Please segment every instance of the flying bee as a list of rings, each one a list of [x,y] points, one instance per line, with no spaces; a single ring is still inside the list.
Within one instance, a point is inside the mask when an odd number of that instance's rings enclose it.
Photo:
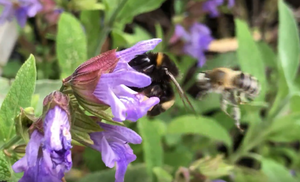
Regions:
[[[152,83],[148,86],[144,88],[131,88],[138,92],[143,94],[148,97],[152,97],[154,96],[160,98],[160,103],[156,105],[150,110],[146,113],[150,116],[156,116],[172,107],[175,101],[175,94],[172,87],[171,82],[173,82],[177,91],[179,94],[184,104],[185,104],[184,100],[186,100],[191,108],[193,108],[184,92],[175,78],[179,75],[179,71],[174,62],[164,53],[159,52],[157,53],[147,53],[138,55],[128,63],[130,66],[137,71],[145,74],[151,77]]]
[[[243,104],[245,100],[250,101],[254,100],[258,95],[260,91],[260,85],[257,79],[249,74],[227,68],[215,68],[215,69],[203,72],[200,72],[197,76],[197,87],[200,91],[198,93],[197,97],[201,99],[205,95],[210,92],[213,92],[221,94],[221,110],[234,119],[237,127],[242,131],[243,131],[240,126],[240,110],[238,106],[239,104]],[[227,111],[227,105],[232,105],[232,113],[230,116]]]

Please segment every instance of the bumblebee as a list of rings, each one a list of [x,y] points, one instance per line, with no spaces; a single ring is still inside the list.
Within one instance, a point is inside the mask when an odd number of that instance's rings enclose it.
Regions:
[[[130,66],[137,71],[145,74],[151,77],[152,83],[148,86],[144,88],[137,88],[133,87],[132,89],[138,92],[143,94],[147,97],[152,97],[154,96],[160,98],[160,103],[156,105],[150,110],[148,111],[147,116],[156,116],[172,107],[175,101],[175,94],[171,84],[173,82],[184,104],[185,104],[184,100],[186,100],[191,108],[193,108],[189,101],[184,92],[175,78],[179,75],[179,71],[174,62],[165,54],[160,52],[156,53],[150,53],[152,52],[138,55],[128,63]]]
[[[260,90],[260,85],[257,79],[249,74],[227,68],[215,68],[215,69],[203,72],[200,72],[197,76],[197,87],[200,91],[198,93],[197,98],[201,98],[210,92],[213,92],[221,94],[221,110],[234,119],[237,127],[242,131],[243,131],[240,126],[240,116],[241,118],[240,110],[238,106],[239,104],[243,104],[245,102],[251,101],[256,98],[259,94]],[[232,105],[232,115],[228,114],[227,109],[228,105]]]

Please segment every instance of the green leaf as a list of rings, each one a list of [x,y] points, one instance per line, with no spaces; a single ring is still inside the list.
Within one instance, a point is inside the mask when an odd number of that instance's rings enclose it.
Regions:
[[[300,114],[299,112],[297,113],[293,113],[279,118],[274,120],[268,130],[269,134],[267,139],[272,141],[279,142],[289,142],[299,140],[300,138],[299,134],[300,130]]]
[[[258,42],[257,45],[259,49],[263,59],[265,66],[267,66],[271,68],[276,68],[277,66],[277,56],[272,48],[267,43],[263,42]]]
[[[83,28],[78,20],[72,15],[68,13],[62,13],[59,20],[58,24],[57,43],[56,50],[59,63],[62,72],[61,74],[61,78],[64,78],[72,74],[78,66],[82,63],[87,60],[87,47],[86,38],[84,33]]]
[[[0,86],[1,84],[0,91],[0,107],[1,105],[1,104],[3,101],[8,91],[9,91],[10,85],[11,84],[9,79],[4,78],[0,77]]]
[[[193,160],[194,154],[195,153],[191,151],[191,149],[185,146],[181,145],[181,143],[177,143],[177,145],[175,151],[167,152],[165,152],[164,163],[166,164],[174,167],[177,168],[181,166],[188,166]],[[177,160],[174,160],[175,159]]]
[[[161,5],[165,0],[149,0],[145,1],[137,0],[127,0],[127,1],[124,6],[118,14],[117,17],[117,21],[124,23],[124,24],[129,23],[130,23],[135,16],[144,13],[149,12],[156,9],[160,7]]]
[[[210,118],[192,115],[185,115],[183,116],[175,118],[170,124],[169,124],[167,132],[171,134],[199,134],[207,137],[211,139],[220,141],[224,142],[227,146],[231,146],[232,144],[231,138],[227,132],[218,122],[223,122],[221,121],[217,121],[213,119]]]
[[[214,157],[208,156],[205,157],[197,160],[192,163],[189,168],[192,169],[198,169],[199,172],[205,176],[209,177],[207,178],[212,178],[214,179],[219,178],[223,176],[229,175],[234,168],[234,166],[226,163],[224,160],[222,155],[218,155]]]
[[[164,35],[162,27],[159,23],[155,23],[156,38],[162,38],[160,39],[164,40]],[[163,51],[163,43],[161,43],[157,45],[153,51],[154,52],[159,52]]]
[[[4,100],[0,109],[0,142],[4,142],[8,140],[15,134],[14,119],[20,110],[20,106],[24,108],[30,106],[32,96],[34,91],[36,78],[36,72],[35,59],[33,55],[30,56],[17,73],[16,78],[11,87],[5,99]]]
[[[248,26],[245,21],[243,21],[239,19],[235,19],[235,23],[237,35],[238,43],[239,46],[237,51],[238,59],[241,70],[254,76],[258,79],[261,84],[262,89],[260,94],[257,99],[259,101],[265,100],[264,99],[266,87],[266,82],[265,71],[264,62],[257,45],[253,39]]]
[[[152,182],[150,178],[147,174],[145,165],[143,164],[135,164],[137,165],[130,166],[129,165],[125,175],[125,179],[124,182]],[[101,171],[93,173],[92,173],[84,177],[77,182],[84,182],[99,181],[99,179],[104,182],[110,182],[115,181],[115,169],[110,169]]]
[[[267,182],[268,180],[267,176],[262,172],[251,168],[248,168],[240,166],[235,166],[234,172],[235,176],[235,181],[238,182]],[[268,181],[271,182],[273,181]]]
[[[161,141],[161,131],[164,130],[159,127],[163,126],[159,123],[161,121],[157,120],[153,120],[149,121],[149,120],[145,118],[141,118],[138,122],[138,127],[140,134],[143,139],[142,145],[143,145],[144,156],[144,160],[147,166],[147,169],[148,175],[153,177],[152,172],[153,168],[156,167],[161,167],[163,164],[163,151]]]
[[[219,67],[223,67],[232,68],[238,66],[237,58],[237,54],[234,52],[230,52],[226,53],[220,54],[215,57],[212,59],[207,61],[204,66],[199,70],[203,71],[206,70],[210,70]]]
[[[88,57],[93,57],[96,50],[99,42],[98,41],[100,34],[100,29],[101,29],[99,21],[100,17],[100,11],[82,11],[80,15],[80,19],[85,28],[86,35],[87,39],[87,51]]]
[[[268,177],[270,182],[296,182],[295,178],[294,180],[293,178],[287,169],[283,166],[271,159],[266,159],[266,158],[262,160],[262,170]]]
[[[154,174],[156,175],[157,179],[158,182],[172,182],[172,177],[167,171],[160,167],[154,167],[153,170]]]
[[[152,38],[150,34],[143,28],[139,26],[134,26],[133,31],[134,32],[133,34],[125,33],[123,30],[115,29],[112,31],[113,42],[113,46],[111,47],[128,47],[132,46],[138,42],[144,40],[150,39]]]
[[[76,11],[85,10],[101,10],[105,9],[105,8],[104,4],[100,3],[97,3],[97,0],[71,0],[73,1],[69,2],[69,6],[68,7],[72,10],[78,10]]]
[[[105,169],[106,169],[106,167],[104,163],[102,162],[101,153],[99,151],[92,149],[88,147],[86,148],[85,149],[83,155],[83,159],[85,163],[85,167],[86,165],[88,169],[93,172],[99,171]]]
[[[59,90],[62,84],[61,80],[38,80],[37,79],[36,84],[35,95],[36,93],[39,97],[39,101],[38,99],[37,107],[35,107],[35,115],[37,115],[38,116],[42,114],[43,108],[43,101],[45,97],[53,91],[55,90]]]
[[[299,64],[299,53],[300,49],[299,44],[299,30],[298,30],[296,21],[295,21],[293,13],[284,2],[283,0],[279,0],[278,2],[279,12],[279,32],[278,49],[280,65],[282,67],[286,81],[289,87],[291,88],[297,72]]]
[[[1,150],[0,152],[0,181],[6,181],[10,179],[11,177],[10,166],[3,152]]]

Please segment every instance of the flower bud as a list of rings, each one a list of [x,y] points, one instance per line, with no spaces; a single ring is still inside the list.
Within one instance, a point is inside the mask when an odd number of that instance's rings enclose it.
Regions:
[[[95,97],[93,93],[95,89],[102,74],[109,73],[113,71],[117,64],[119,59],[116,55],[116,50],[114,49],[101,54],[97,56],[90,59],[79,66],[72,75],[63,80],[64,86],[70,86],[79,104],[87,110],[95,114],[93,111],[98,110],[103,110],[108,108],[109,106],[101,101]],[[99,107],[104,107],[100,109]]]
[[[28,142],[29,140],[29,135],[28,130],[32,124],[33,123],[38,119],[34,116],[34,108],[30,107],[28,107],[24,109],[20,107],[21,111],[20,113],[15,119],[16,133],[26,141]]]

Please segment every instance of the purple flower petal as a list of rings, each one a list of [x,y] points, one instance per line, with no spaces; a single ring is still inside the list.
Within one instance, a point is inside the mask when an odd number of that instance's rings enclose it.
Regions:
[[[71,153],[70,149],[72,148],[71,143],[70,124],[69,122],[67,113],[62,109],[58,106],[55,106],[55,107],[47,112],[44,122],[45,134],[44,140],[44,144],[45,150],[48,150],[51,154],[51,159],[55,166],[59,166],[59,168],[63,171],[69,171],[72,165],[71,157]]]
[[[27,13],[28,17],[34,17],[38,12],[42,10],[43,7],[42,7],[41,3],[37,0],[31,0],[31,6],[28,7],[28,9]]]
[[[98,122],[98,123],[106,132],[106,136],[115,137],[133,144],[140,144],[142,141],[142,139],[137,133],[130,129],[122,126],[115,125],[111,125],[103,123]]]
[[[11,1],[7,0],[0,0],[0,4],[4,6],[4,9],[1,15],[0,19],[0,23],[4,23],[6,21],[4,20],[11,21],[12,21],[13,17],[17,17],[16,18],[18,22],[21,27],[24,27],[26,23],[27,17],[32,17],[36,15],[38,11],[40,11],[42,10],[42,6],[38,0],[22,0],[14,1],[15,6]]]
[[[144,96],[142,95],[136,95],[137,100],[131,100],[126,98],[126,97],[123,99],[121,98],[127,109],[127,120],[133,121],[137,121],[138,119],[142,117],[147,113],[149,109],[156,105],[160,102],[160,99],[157,97],[152,97],[144,101]]]
[[[21,27],[24,27],[27,21],[27,16],[26,18],[27,10],[26,8],[18,8],[15,12],[15,16],[18,22]]]
[[[136,92],[128,88],[127,86],[140,88],[145,87],[151,84],[151,78],[148,76],[134,70],[125,62],[120,62],[117,66],[113,73],[102,74],[96,87],[94,91],[94,95],[101,101],[110,106],[114,117],[113,119],[116,121],[121,121],[128,120],[135,121],[145,115],[150,108],[159,103],[159,98],[151,98],[145,101],[140,97],[138,97]]]
[[[38,131],[34,131],[31,136],[31,138],[26,148],[26,155],[18,161],[12,166],[13,170],[17,173],[25,171],[30,167],[35,166],[37,163],[37,161],[39,149],[41,145],[42,137],[43,137]]]
[[[29,182],[27,181],[34,182],[44,181],[47,182],[61,182],[62,177],[64,176],[63,172],[55,173],[57,172],[52,169],[53,166],[51,161],[50,164],[47,160],[47,155],[49,159],[50,158],[50,154],[45,150],[41,153],[42,149],[41,147],[43,136],[36,129],[32,134],[29,142],[26,148],[26,152],[25,156],[15,163],[12,167],[13,170],[17,173],[25,171],[23,177],[18,181],[21,182]]]
[[[232,8],[235,4],[235,0],[228,0],[228,8]]]
[[[122,51],[119,51],[116,53],[117,57],[124,61],[129,62],[137,55],[139,55],[154,49],[158,43],[159,44],[162,40],[159,38],[154,38],[156,39],[152,39],[139,42],[130,48],[126,49]]]
[[[97,87],[101,87],[101,86],[109,84],[112,85],[118,85],[123,84],[130,87],[138,87],[140,88],[148,86],[150,83],[151,85],[151,78],[144,74],[136,71],[134,70],[129,70],[127,71],[123,70],[125,71],[120,71],[106,74],[102,74],[99,82],[98,83]]]
[[[177,24],[175,27],[175,33],[178,37],[182,38],[186,41],[190,41],[191,39],[191,37],[184,28],[185,27],[180,26],[182,25]]]
[[[202,7],[203,10],[209,12],[211,17],[215,17],[219,16],[218,6],[222,5],[225,2],[222,0],[209,0],[205,2]]]
[[[52,109],[47,112],[44,122],[44,128],[46,128],[45,133],[45,146],[49,147],[49,149],[54,150],[62,150],[64,147],[62,142],[65,137],[67,141],[71,142],[71,136],[69,132],[68,131],[70,130],[70,126],[67,113],[60,108],[59,106],[56,106]]]
[[[104,123],[98,123],[105,131],[92,133],[89,135],[94,142],[93,148],[101,152],[102,159],[106,166],[112,168],[117,163],[115,178],[115,182],[123,182],[125,174],[128,164],[136,159],[136,157],[132,150],[128,144],[128,142],[141,143],[141,137],[133,131],[128,128],[120,126],[113,125],[109,125]]]
[[[12,3],[4,3],[0,2],[3,6],[4,4],[4,8],[0,17],[0,24],[2,24],[7,20],[11,21],[13,19],[14,15],[14,11]]]
[[[202,66],[201,67],[205,64],[206,59],[204,53],[208,48],[211,42],[212,40],[213,42],[213,37],[211,36],[211,32],[209,29],[209,28],[202,24],[196,23],[192,25],[190,29],[189,36],[191,37],[189,41],[186,41],[183,50],[184,48],[184,52],[197,59],[198,59],[198,66]]]

